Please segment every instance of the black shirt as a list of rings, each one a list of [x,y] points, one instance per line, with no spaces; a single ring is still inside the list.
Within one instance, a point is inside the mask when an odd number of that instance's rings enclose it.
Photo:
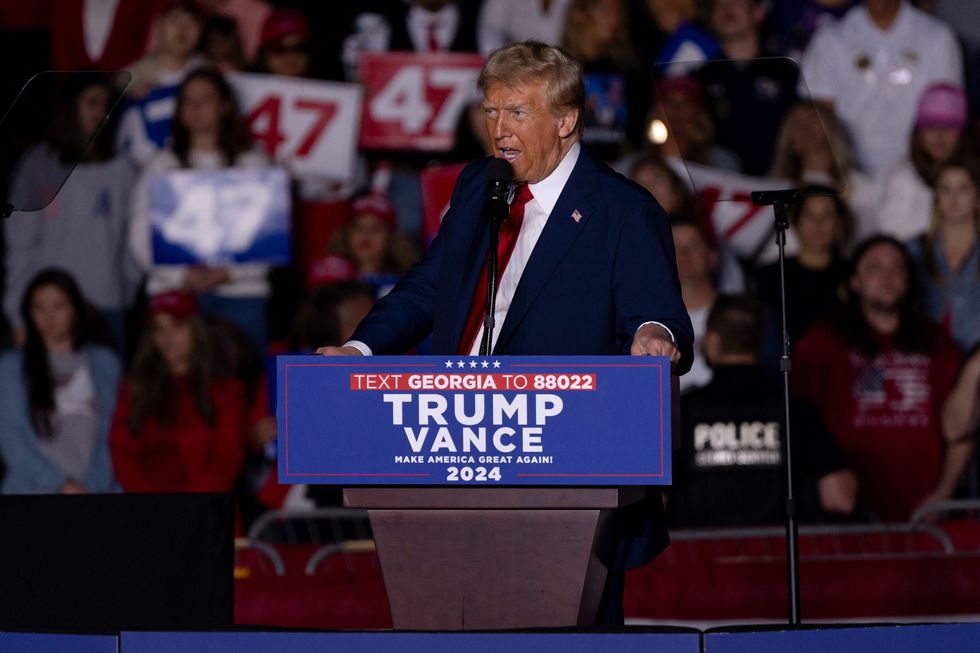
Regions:
[[[783,400],[779,384],[769,383],[759,366],[726,366],[716,368],[711,383],[686,394],[681,400],[681,443],[673,458],[673,485],[668,506],[669,523],[680,526],[759,525],[781,523],[785,513],[785,489],[783,419]],[[844,467],[843,459],[816,412],[803,403],[793,403],[792,408],[794,470],[802,520],[820,518],[816,491],[816,480]]]
[[[737,155],[742,165],[742,172],[750,175],[763,176],[769,173],[777,138],[785,115],[797,100],[796,88],[799,75],[798,65],[789,58],[758,58],[747,61],[721,60],[709,61],[693,75],[703,86],[716,129],[716,145],[729,149]]]
[[[786,279],[787,323],[791,343],[795,343],[806,329],[830,315],[838,302],[838,293],[842,284],[846,277],[846,266],[841,260],[834,259],[826,269],[818,270],[802,266],[797,257],[786,259]],[[779,272],[778,263],[773,263],[760,269],[758,276],[758,297],[779,316],[780,299]]]

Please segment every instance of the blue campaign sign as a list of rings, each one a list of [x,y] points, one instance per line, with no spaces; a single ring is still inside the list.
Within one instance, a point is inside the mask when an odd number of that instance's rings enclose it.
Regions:
[[[754,653],[758,651],[781,651],[787,653],[824,653],[828,651],[840,651],[878,653],[885,651],[892,653],[919,653],[923,651],[943,651],[974,650],[980,637],[980,624],[939,624],[935,625],[910,625],[786,630],[763,632],[706,633],[704,637],[704,653]]]
[[[287,264],[290,259],[290,204],[288,175],[283,168],[232,168],[217,170],[180,170],[151,174],[147,184],[154,262],[158,264],[198,264],[219,265],[235,263],[258,262],[273,264]]]
[[[669,359],[661,357],[348,357],[284,356],[277,359],[279,482],[351,485],[663,485],[671,483]]]
[[[9,653],[117,653],[117,636],[53,634],[0,632],[0,652]]]
[[[119,124],[116,131],[118,149],[142,164],[148,162],[156,152],[165,147],[170,139],[171,126],[176,107],[177,85],[157,86],[138,99],[127,97],[125,106],[121,108]]]
[[[607,653],[700,653],[700,632],[635,634],[603,633],[599,634],[553,633],[490,634],[482,633],[178,633],[125,632],[121,634],[121,653],[230,653],[319,653],[326,650],[335,653],[401,653],[405,651],[428,653],[497,653],[504,650],[510,653],[591,653],[598,650]]]

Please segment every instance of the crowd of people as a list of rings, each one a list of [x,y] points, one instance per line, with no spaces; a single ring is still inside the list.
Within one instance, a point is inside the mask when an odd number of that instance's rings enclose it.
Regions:
[[[478,53],[528,38],[561,46],[583,65],[586,84],[583,145],[652,194],[670,217],[681,291],[697,335],[695,365],[681,380],[681,422],[667,513],[676,525],[764,524],[781,520],[785,453],[778,374],[782,342],[780,270],[773,257],[771,215],[744,205],[753,184],[800,188],[802,200],[791,208],[790,254],[785,267],[787,332],[793,349],[792,414],[804,519],[902,521],[927,502],[978,494],[974,437],[980,418],[980,168],[976,146],[980,27],[967,3],[900,0],[391,0],[350,5],[256,0],[51,0],[44,13],[7,10],[23,34],[42,34],[51,48],[24,66],[88,72],[64,77],[51,112],[38,108],[39,128],[6,138],[7,195],[13,207],[44,206],[40,211],[17,211],[3,224],[3,356],[0,360],[0,453],[3,493],[235,491],[252,510],[333,500],[334,494],[277,486],[268,357],[344,343],[376,298],[416,261],[426,246],[419,174],[432,167],[475,160],[490,153],[479,102],[461,110],[454,146],[445,152],[361,149],[352,178],[291,174],[294,213],[323,200],[341,204],[346,215],[310,262],[296,256],[291,265],[244,262],[217,265],[156,262],[151,233],[149,180],[163,171],[263,170],[274,163],[251,135],[228,74],[239,70],[290,78],[359,83],[359,59],[367,52]],[[171,108],[136,121],[102,119],[114,107],[137,105],[174,86]]]

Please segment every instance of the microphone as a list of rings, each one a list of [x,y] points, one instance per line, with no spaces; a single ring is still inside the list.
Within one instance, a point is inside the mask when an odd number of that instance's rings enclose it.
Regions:
[[[490,241],[487,262],[487,294],[483,336],[479,350],[480,354],[486,356],[490,354],[494,324],[494,315],[497,289],[498,247],[500,226],[509,214],[507,199],[513,177],[513,171],[510,163],[501,158],[493,158],[489,163],[486,170],[486,196],[484,208],[489,223],[490,233]]]
[[[486,190],[485,211],[492,228],[498,228],[509,212],[507,200],[513,175],[513,169],[509,162],[501,158],[493,158],[489,163],[486,170]]]

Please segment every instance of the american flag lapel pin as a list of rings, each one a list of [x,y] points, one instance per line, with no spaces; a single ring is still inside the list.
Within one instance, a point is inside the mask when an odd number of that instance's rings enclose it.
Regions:
[[[579,223],[583,216],[582,215],[578,210],[574,210],[572,214],[571,213],[572,220],[573,218],[576,223]]]

